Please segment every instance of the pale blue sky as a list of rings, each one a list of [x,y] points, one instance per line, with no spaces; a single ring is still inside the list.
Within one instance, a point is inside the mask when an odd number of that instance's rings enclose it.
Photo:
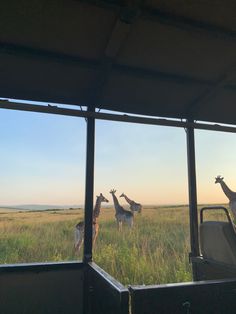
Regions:
[[[33,204],[51,204],[64,205],[83,204],[84,200],[85,168],[85,146],[86,124],[84,119],[0,109],[0,140],[1,146],[0,163],[1,171],[0,182],[1,192],[0,205]],[[145,204],[181,204],[188,203],[186,151],[186,135],[183,129],[170,127],[152,126],[106,121],[96,121],[95,193],[102,193],[111,200],[109,189],[116,188],[118,197],[123,191],[135,201]],[[223,175],[232,190],[236,190],[235,150],[236,144],[236,135],[209,131],[196,131],[196,148],[198,199],[198,203],[221,203],[227,201],[219,186],[214,184],[214,177],[219,174]]]

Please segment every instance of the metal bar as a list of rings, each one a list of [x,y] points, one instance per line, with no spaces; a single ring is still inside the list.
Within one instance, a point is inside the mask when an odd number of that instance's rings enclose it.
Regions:
[[[1,53],[15,56],[19,56],[25,58],[29,58],[46,61],[51,61],[63,63],[68,64],[77,64],[80,66],[88,68],[95,68],[99,65],[99,61],[98,60],[81,57],[77,56],[69,55],[64,53],[51,51],[45,49],[35,48],[28,46],[18,44],[14,44],[7,42],[0,42],[0,51]]]
[[[99,113],[94,112],[82,111],[77,109],[73,109],[63,108],[55,106],[51,106],[33,105],[0,100],[0,108],[4,109],[8,109],[22,111],[53,114],[59,115],[79,117],[86,118],[91,118],[103,120],[124,122],[154,125],[166,126],[173,127],[188,128],[188,127],[196,129],[204,130],[219,131],[232,133],[236,133],[236,127],[231,126],[227,126],[216,124],[199,123],[186,121],[171,120],[167,119],[159,118],[154,118],[137,116],[133,116],[125,114],[121,114]]]
[[[54,52],[42,49],[35,48],[8,43],[4,42],[0,42],[0,53],[17,56],[29,59],[30,58],[45,61],[53,62],[57,62],[61,64],[70,64],[74,66],[78,65],[78,66],[86,68],[95,70],[96,71],[100,71],[103,60],[91,59],[65,54],[58,52]],[[119,63],[112,63],[112,70],[125,74],[133,76],[143,77],[143,76],[152,78],[153,79],[162,79],[171,81],[179,83],[183,83],[193,85],[193,84],[214,86],[214,81],[205,80],[185,75],[171,73],[167,73],[155,70],[148,69],[144,69],[140,67],[135,67],[127,65],[117,64]]]
[[[86,146],[87,144],[86,151],[86,172],[85,195],[85,221],[84,244],[84,249],[83,262],[87,263],[92,261],[92,244],[93,222],[93,204],[94,182],[94,162],[95,140],[95,120],[92,116],[87,119],[87,141]],[[90,106],[87,111],[93,112],[95,111],[95,107]]]
[[[133,66],[122,64],[114,63],[112,69],[115,73],[115,71],[132,76],[143,78],[147,78],[159,80],[163,80],[181,84],[208,86],[214,86],[215,82],[216,81],[210,80],[202,79],[191,76],[180,74],[172,73],[168,73],[163,71],[152,69],[145,69],[141,67]]]
[[[202,31],[201,33],[214,38],[221,38],[225,40],[229,40],[234,41],[236,38],[236,32],[232,29],[221,26],[216,25],[211,23],[202,21],[181,15],[178,15],[166,10],[163,10],[146,5],[141,5],[138,7],[140,14],[139,12],[139,16],[148,20],[156,21],[157,23],[169,25],[176,28],[197,32]],[[100,0],[79,0],[80,2],[84,2],[90,4],[96,5],[96,6],[112,10],[118,13],[125,8],[124,2],[117,4],[119,2],[115,2]]]
[[[200,214],[200,224],[204,223],[203,222],[203,215],[204,211],[209,210],[213,211],[214,210],[223,210],[225,213],[227,217],[228,221],[232,226],[233,224],[233,222],[230,215],[229,211],[223,206],[207,206],[202,208],[201,207]]]
[[[162,10],[158,8],[153,8],[149,6],[143,6],[140,8],[141,12],[140,16],[149,20],[152,20],[162,24],[168,25],[178,29],[188,31],[197,32],[204,36],[207,36],[213,38],[219,38],[223,40],[229,40],[234,41],[236,38],[236,34],[235,30],[226,27],[195,19],[187,16],[175,14],[171,12],[166,10]]]
[[[60,115],[69,116],[73,116],[88,117],[87,113],[84,112],[86,111],[81,111],[77,109],[71,109],[58,107],[57,105],[46,105],[48,104],[42,105],[37,105],[21,102],[14,102],[6,100],[0,100],[0,108],[3,109],[15,110],[22,111],[39,113],[43,113]]]
[[[124,291],[128,291],[126,287],[124,286],[118,281],[105,271],[101,268],[96,264],[97,263],[92,262],[90,263],[89,264],[89,268],[93,270],[94,272],[98,274],[100,278],[106,282],[106,283],[112,287],[112,289],[120,293]]]
[[[223,279],[203,280],[202,281],[194,282],[185,282],[173,283],[163,284],[143,285],[130,285],[129,288],[130,291],[136,292],[140,291],[142,294],[145,299],[145,294],[142,292],[146,291],[163,289],[183,287],[193,287],[209,285],[209,286],[214,285],[221,285],[229,283],[235,283],[236,285],[236,279],[234,278],[225,278]],[[203,258],[194,258],[194,260],[201,262]],[[231,267],[233,267],[235,271],[236,267],[232,265]],[[223,264],[226,268],[228,265]],[[176,313],[180,313],[182,312],[178,312]]]
[[[190,238],[191,250],[190,257],[194,257],[199,256],[199,247],[198,224],[198,218],[197,199],[196,176],[195,153],[194,130],[191,126],[186,129],[187,141],[187,151],[188,173],[188,177],[189,199],[189,205],[190,227]],[[197,272],[195,267],[193,263],[193,279],[197,281]]]
[[[3,273],[21,272],[19,273],[31,271],[34,272],[47,271],[68,270],[84,269],[84,264],[81,262],[46,262],[44,263],[32,263],[12,264],[4,264],[0,265],[0,274]]]

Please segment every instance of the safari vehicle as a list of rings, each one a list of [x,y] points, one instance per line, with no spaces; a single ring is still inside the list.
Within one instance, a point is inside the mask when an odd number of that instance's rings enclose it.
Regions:
[[[236,67],[236,36],[235,1],[192,1],[154,1],[80,0],[45,1],[47,0],[1,1],[0,20],[0,53],[1,57],[0,76],[0,108],[87,118],[87,144],[84,257],[82,262],[14,265],[1,265],[0,270],[0,314],[62,313],[113,314],[130,313],[134,314],[175,313],[235,313],[236,299],[235,231],[231,219],[222,226],[221,222],[210,224],[204,218],[204,214],[209,208],[202,209],[200,224],[197,209],[194,130],[198,129],[225,132],[236,132]],[[162,285],[124,287],[94,263],[92,255],[92,214],[93,204],[95,119],[185,128],[187,141],[191,248],[190,257],[194,282]],[[220,248],[209,239],[217,235],[221,243]],[[223,260],[218,257],[226,254],[233,258]],[[95,108],[108,110],[108,112],[97,112]],[[80,106],[86,106],[88,111],[82,111]]]

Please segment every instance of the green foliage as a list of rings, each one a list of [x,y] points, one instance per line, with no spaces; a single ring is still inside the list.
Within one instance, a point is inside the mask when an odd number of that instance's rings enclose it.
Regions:
[[[73,238],[73,222],[55,222],[53,223],[42,223],[26,225],[15,224],[11,227],[10,225],[0,230],[0,264],[18,263],[41,262],[58,261],[74,259]]]
[[[191,269],[188,261],[189,245],[189,229],[188,224],[181,221],[170,221],[169,217],[158,219],[158,214],[148,218],[136,215],[135,226],[132,231],[126,227],[122,232],[115,231],[115,222],[114,225],[104,223],[100,229],[99,240],[97,243],[94,255],[95,262],[120,281],[125,285],[132,284],[153,284],[188,281],[191,281]]]
[[[155,284],[187,281],[191,281],[191,269],[188,261],[189,245],[188,209],[184,208],[166,208],[146,209],[141,215],[136,213],[134,229],[130,230],[127,226],[123,226],[123,232],[118,232],[113,214],[106,218],[101,219],[99,234],[94,251],[94,261],[115,278],[125,285],[132,284]],[[74,227],[77,221],[73,219],[65,221],[52,221],[45,223],[25,222],[21,224],[10,220],[3,225],[0,229],[0,264],[13,263],[41,262],[74,260],[82,257],[82,251],[78,257],[74,251]],[[103,213],[103,218],[106,214],[107,213]]]

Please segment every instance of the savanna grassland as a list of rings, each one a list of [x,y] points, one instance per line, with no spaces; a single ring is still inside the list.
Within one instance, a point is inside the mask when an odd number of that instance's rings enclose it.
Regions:
[[[188,261],[189,245],[189,227],[188,208],[184,206],[162,207],[149,206],[144,208],[142,214],[135,214],[135,227],[131,230],[124,226],[122,232],[117,231],[113,208],[102,208],[99,220],[100,227],[99,234],[94,251],[94,261],[101,267],[118,280],[125,285],[132,284],[153,284],[188,281],[192,280],[191,273],[191,268]],[[77,222],[83,219],[83,209],[36,211],[12,211],[5,209],[0,209],[0,264],[27,263],[35,262],[68,261],[81,259],[82,252],[77,256],[74,251],[74,227]]]

